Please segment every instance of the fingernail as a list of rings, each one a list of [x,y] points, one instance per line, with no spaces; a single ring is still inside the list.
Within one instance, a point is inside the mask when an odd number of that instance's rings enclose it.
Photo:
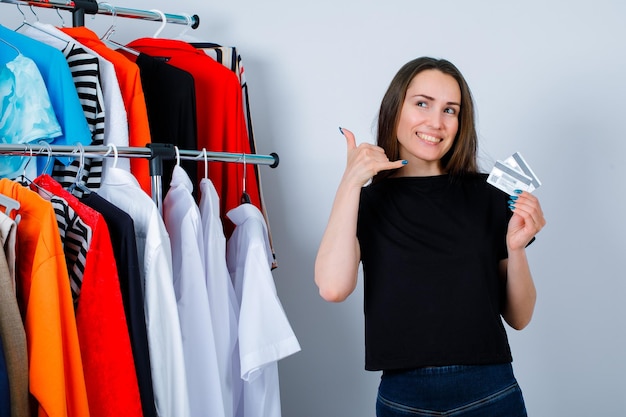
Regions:
[[[511,211],[515,211],[515,206],[513,205],[509,205],[509,208]]]
[[[509,196],[511,200],[517,200],[518,198],[518,196],[514,195],[510,196]]]
[[[402,163],[404,165],[408,164],[408,161],[407,160],[403,160]]]
[[[339,127],[339,131],[340,131],[343,136],[344,134],[342,127]]]
[[[517,189],[513,191],[517,194],[520,194],[524,191]]]

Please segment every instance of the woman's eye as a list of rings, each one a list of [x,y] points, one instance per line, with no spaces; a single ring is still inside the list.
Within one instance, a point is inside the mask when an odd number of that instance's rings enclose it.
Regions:
[[[453,115],[456,114],[456,110],[453,108],[446,108],[444,111],[445,113]]]
[[[419,101],[418,103],[417,101],[417,106],[420,107],[426,107],[427,105],[427,103],[423,101]]]

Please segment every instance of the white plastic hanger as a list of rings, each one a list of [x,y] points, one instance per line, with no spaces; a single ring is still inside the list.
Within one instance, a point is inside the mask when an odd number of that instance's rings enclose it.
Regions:
[[[118,160],[118,150],[116,145],[112,143],[107,145],[110,149],[110,151],[104,156],[108,156],[108,153],[109,155],[111,150],[112,150],[114,157],[112,168],[116,168]]]
[[[3,206],[5,209],[5,213],[8,217],[13,210],[19,210],[20,206],[19,201],[13,199],[5,195],[0,193],[0,206]],[[14,221],[17,223],[19,223],[20,216],[21,215],[17,214]]]
[[[208,158],[206,148],[203,148],[202,151],[203,151],[204,163],[204,178],[207,179],[208,179]]]
[[[180,154],[178,146],[174,145],[175,154],[176,160],[176,166],[180,167]]]
[[[157,39],[159,35],[165,27],[167,23],[167,19],[164,13],[161,11],[157,9],[152,9],[149,11],[157,13],[161,18],[161,24],[159,28],[157,30],[152,37]]]

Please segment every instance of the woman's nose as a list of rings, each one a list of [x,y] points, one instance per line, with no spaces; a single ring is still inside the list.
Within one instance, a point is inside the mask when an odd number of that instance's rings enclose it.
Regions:
[[[442,122],[442,116],[441,112],[434,110],[430,112],[428,121],[430,125],[430,127],[437,129],[441,128]]]

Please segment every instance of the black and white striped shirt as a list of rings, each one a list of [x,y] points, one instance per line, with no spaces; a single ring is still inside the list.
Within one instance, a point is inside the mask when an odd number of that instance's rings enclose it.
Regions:
[[[64,251],[68,272],[70,279],[70,285],[75,308],[77,306],[83,279],[87,253],[92,239],[92,230],[78,215],[69,205],[65,199],[57,196],[52,196],[49,200],[53,206]]]
[[[91,145],[103,145],[104,141],[105,111],[103,94],[100,83],[98,57],[88,52],[81,46],[73,42],[68,42],[68,44],[62,51],[67,60],[85,117],[92,135]],[[78,180],[83,181],[90,190],[97,190],[100,186],[102,175],[102,158],[85,158],[83,169]],[[76,159],[67,166],[57,160],[53,168],[52,176],[66,188],[76,181],[80,166],[78,153]]]

